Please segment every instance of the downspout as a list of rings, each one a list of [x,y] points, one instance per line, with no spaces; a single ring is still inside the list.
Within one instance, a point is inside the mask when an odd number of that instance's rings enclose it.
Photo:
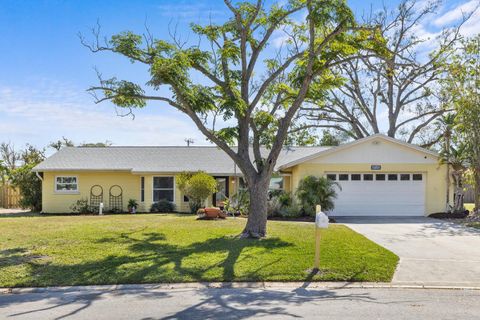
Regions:
[[[42,183],[42,190],[43,188],[43,179],[41,175],[40,175],[38,171],[35,171],[35,174],[39,179]],[[42,198],[42,209],[41,213],[43,213],[43,195]],[[43,189],[42,192],[43,194]]]
[[[43,182],[43,179],[37,170],[35,173],[36,175],[40,180],[41,181]]]

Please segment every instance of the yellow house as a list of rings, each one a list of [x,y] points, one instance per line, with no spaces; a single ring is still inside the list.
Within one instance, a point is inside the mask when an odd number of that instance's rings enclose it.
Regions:
[[[227,155],[217,147],[109,147],[99,148],[79,147],[62,149],[34,168],[42,182],[42,197],[43,211],[47,213],[68,213],[73,203],[80,199],[85,199],[93,205],[102,202],[107,210],[112,209],[126,211],[128,199],[135,199],[139,204],[138,212],[148,212],[151,205],[162,198],[176,204],[177,211],[188,212],[188,200],[178,189],[175,178],[180,172],[202,170],[216,177],[220,190],[208,199],[208,205],[216,205],[242,188],[241,172]],[[335,208],[330,214],[336,216],[423,216],[431,213],[444,211],[447,203],[446,194],[446,166],[440,165],[437,153],[379,134],[336,147],[286,147],[280,154],[276,169],[277,173],[270,183],[272,188],[295,192],[300,180],[307,175],[324,176],[338,183],[338,196],[335,202]]]

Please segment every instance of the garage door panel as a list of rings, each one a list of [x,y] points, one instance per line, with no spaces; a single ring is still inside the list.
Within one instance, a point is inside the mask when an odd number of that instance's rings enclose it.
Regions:
[[[335,207],[331,214],[338,216],[381,216],[385,215],[390,216],[423,216],[425,211],[425,190],[424,179],[417,181],[410,180],[406,181],[399,180],[395,181],[378,181],[374,180],[362,181],[336,181],[342,187],[337,191],[338,197],[335,201]]]

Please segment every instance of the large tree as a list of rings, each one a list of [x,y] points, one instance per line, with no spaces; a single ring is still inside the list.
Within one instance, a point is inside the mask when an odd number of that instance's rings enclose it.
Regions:
[[[385,133],[391,137],[403,139],[410,143],[414,142],[427,146],[437,142],[440,136],[425,134],[425,132],[432,132],[434,121],[446,111],[438,101],[436,94],[437,82],[442,73],[440,62],[459,39],[459,29],[462,23],[454,27],[446,28],[431,39],[424,35],[423,23],[434,16],[440,2],[423,2],[412,0],[403,0],[396,9],[391,11],[386,7],[372,17],[365,18],[370,23],[380,26],[382,34],[386,41],[390,55],[377,55],[361,56],[357,59],[347,61],[335,67],[335,71],[346,79],[342,86],[330,90],[327,101],[319,104],[315,101],[303,108],[300,117],[305,116],[308,120],[304,125],[323,128],[331,128],[348,134],[351,139],[358,139],[377,133]],[[468,19],[467,14],[463,20]]]
[[[475,208],[478,213],[480,206],[480,34],[472,38],[464,40],[459,47],[452,49],[452,56],[445,62],[448,71],[447,75],[443,81],[444,94],[449,98],[448,101],[456,112],[456,127],[457,139],[464,145],[463,158],[467,161],[469,168],[473,173],[474,180],[475,200]]]
[[[228,11],[225,24],[192,25],[192,30],[199,37],[195,44],[190,45],[175,37],[169,41],[155,39],[148,30],[144,36],[127,31],[113,36],[104,43],[99,41],[98,30],[94,32],[94,41],[88,42],[82,36],[82,42],[94,52],[107,51],[123,55],[132,62],[141,63],[148,67],[150,80],[144,85],[125,80],[100,78],[100,84],[89,89],[97,95],[97,102],[109,100],[117,106],[129,109],[146,106],[147,102],[159,101],[167,104],[188,116],[203,134],[232,158],[245,177],[250,195],[250,203],[248,220],[242,235],[249,237],[262,237],[266,235],[267,206],[267,195],[270,178],[281,150],[287,138],[291,123],[307,96],[322,98],[324,90],[338,83],[330,69],[353,58],[360,48],[376,49],[381,47],[374,39],[377,35],[373,30],[357,27],[351,11],[344,0],[291,0],[283,4],[266,5],[262,0],[234,4],[228,0],[224,0]],[[261,152],[261,143],[268,145],[270,151],[266,154]],[[164,87],[170,89],[170,93],[165,93]],[[274,46],[281,41],[280,47]]]

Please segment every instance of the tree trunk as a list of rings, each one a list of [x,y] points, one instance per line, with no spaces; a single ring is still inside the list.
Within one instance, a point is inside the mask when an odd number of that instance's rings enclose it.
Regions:
[[[460,172],[456,170],[452,172],[453,178],[454,176],[455,189],[454,210],[452,210],[456,213],[463,212],[464,208],[464,204],[463,197],[464,197],[463,193],[463,189],[461,179],[461,172]]]
[[[475,206],[474,209],[474,213],[476,214],[480,213],[480,166],[476,168],[475,169],[475,177],[474,196],[474,202]]]
[[[247,223],[241,235],[244,238],[261,238],[266,236],[267,214],[267,202],[268,198],[269,178],[264,178],[261,180],[256,182],[249,186],[249,190],[250,200],[248,218]]]
[[[451,185],[450,180],[450,165],[447,161],[446,183],[447,187],[446,194],[446,212],[449,213],[451,212],[450,199],[450,189]]]

